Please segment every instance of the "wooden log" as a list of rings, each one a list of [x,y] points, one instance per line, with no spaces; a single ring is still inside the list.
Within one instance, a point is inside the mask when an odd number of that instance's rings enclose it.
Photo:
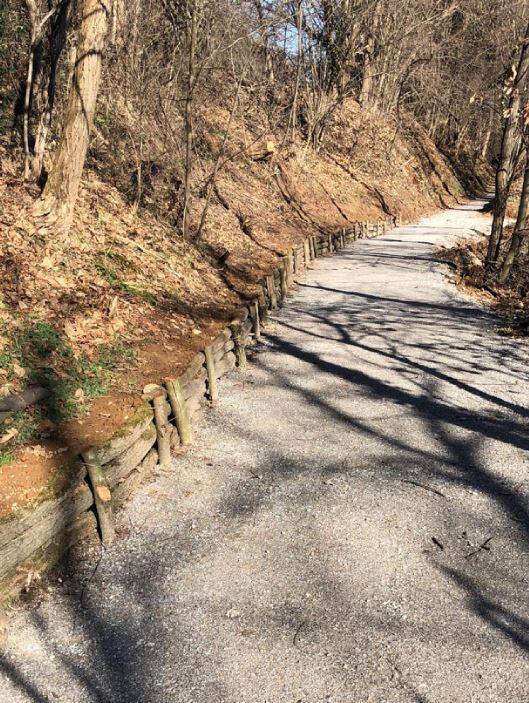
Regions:
[[[242,324],[243,323],[247,320],[249,316],[249,312],[248,307],[244,306],[239,308],[238,308],[234,316],[233,317],[232,322],[238,322]]]
[[[207,374],[207,381],[208,393],[211,404],[215,408],[218,404],[219,399],[217,379],[216,375],[214,354],[210,345],[205,348],[205,355]]]
[[[216,364],[216,370],[217,378],[219,378],[230,371],[234,369],[236,365],[236,355],[232,352],[228,352],[223,358],[220,362]]]
[[[302,244],[296,249],[297,267],[298,271],[301,272],[305,267],[304,251],[303,244]]]
[[[155,449],[151,449],[144,458],[141,463],[137,466],[125,477],[124,476],[114,490],[113,495],[113,501],[115,510],[120,509],[140,485],[152,472],[158,463],[158,453]]]
[[[259,300],[254,300],[251,304],[252,331],[256,342],[259,342],[261,338],[260,317],[259,304]]]
[[[84,465],[80,466],[77,474],[71,478],[72,482],[71,487],[60,495],[43,501],[37,505],[32,505],[16,514],[12,518],[3,520],[0,524],[0,579],[5,576],[61,532],[69,527],[77,517],[89,509],[93,503],[93,495],[88,485],[79,477],[87,473]]]
[[[195,396],[195,397],[189,399],[186,404],[189,418],[191,420],[199,414],[202,409],[202,399],[204,398],[204,394],[199,397]]]
[[[193,435],[187,410],[185,399],[183,395],[181,385],[179,379],[174,380],[167,380],[166,385],[170,402],[181,442],[182,446],[190,446],[193,442]]]
[[[294,263],[293,251],[292,249],[287,253],[288,269],[289,287],[290,287],[292,279],[292,277],[295,272]]]
[[[92,458],[90,450],[82,455],[86,465],[89,478],[92,486],[99,528],[102,542],[105,547],[109,546],[115,541],[115,527],[112,506],[112,495],[102,466]]]
[[[293,275],[297,273],[298,271],[298,264],[296,252],[295,248],[292,248],[291,252],[290,253],[292,264],[292,273]]]
[[[219,350],[223,349],[226,343],[231,340],[231,331],[227,326],[211,343],[211,347],[214,354],[216,354]]]
[[[14,414],[45,399],[49,394],[49,390],[39,386],[33,386],[26,389],[20,393],[7,396],[0,399],[0,422]]]
[[[214,361],[216,365],[224,356],[226,354],[234,349],[234,342],[232,338],[226,343],[224,347],[223,347],[214,354]]]
[[[94,461],[102,465],[106,464],[121,454],[139,438],[153,419],[153,411],[150,405],[147,401],[143,401],[141,405],[127,421],[125,425],[118,430],[109,441],[100,446],[90,448]]]
[[[240,330],[242,334],[246,337],[251,337],[252,329],[252,323],[251,319],[245,319],[240,325]]]
[[[188,399],[197,395],[202,396],[206,395],[206,390],[207,372],[205,368],[203,368],[194,380],[188,381],[185,385],[181,384],[182,393],[185,401],[190,400]]]
[[[134,444],[127,448],[127,450],[110,462],[104,465],[105,476],[111,490],[117,485],[123,476],[128,474],[132,470],[140,463],[156,441],[157,435],[155,424],[152,421]],[[167,419],[165,403],[164,404],[165,421],[168,425]]]
[[[179,378],[181,385],[184,386],[189,382],[193,381],[199,373],[203,370],[205,361],[205,357],[203,353],[199,351],[192,359],[188,365]]]
[[[161,386],[156,384],[150,384],[143,388],[143,398],[151,401],[153,405],[156,437],[160,462],[163,467],[169,466],[171,461],[170,434],[171,430],[171,426],[168,420],[170,413],[170,404],[168,409],[166,390]],[[128,468],[133,469],[140,462],[151,447],[147,446],[146,451]],[[108,467],[105,472],[108,480]]]
[[[94,513],[84,511],[77,517],[72,518],[72,522],[63,527],[57,532],[44,544],[40,546],[32,553],[24,558],[20,555],[16,563],[11,568],[9,573],[0,578],[0,611],[3,604],[19,594],[25,587],[27,583],[27,577],[30,572],[41,574],[61,561],[72,546],[90,534],[97,534],[97,521]],[[87,485],[86,490],[92,500],[92,494]]]

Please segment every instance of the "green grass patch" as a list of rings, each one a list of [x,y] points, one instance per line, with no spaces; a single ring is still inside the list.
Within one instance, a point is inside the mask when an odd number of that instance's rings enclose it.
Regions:
[[[10,339],[10,343],[0,354],[0,367],[7,372],[4,377],[11,381],[15,378],[14,369],[16,364],[26,369],[26,382],[46,387],[50,394],[40,405],[14,415],[7,426],[17,428],[18,434],[11,440],[12,446],[24,444],[37,438],[44,419],[56,424],[82,416],[87,410],[89,402],[105,394],[108,390],[116,373],[130,365],[133,359],[132,349],[120,342],[100,345],[94,359],[75,355],[67,338],[53,326],[44,321],[33,321],[28,323]]]
[[[6,449],[8,450],[0,450],[0,467],[5,465],[11,462],[15,459],[15,455],[13,454],[12,450]]]
[[[136,271],[137,269],[134,264],[121,254],[111,251],[99,252],[95,263],[95,267],[98,273],[111,285],[114,290],[123,292],[131,296],[144,301],[151,305],[156,305],[156,297],[148,291],[144,289],[136,283],[124,279],[124,275],[131,271]]]

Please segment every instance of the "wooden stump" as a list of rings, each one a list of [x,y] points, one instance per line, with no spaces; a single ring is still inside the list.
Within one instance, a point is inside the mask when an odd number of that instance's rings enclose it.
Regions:
[[[207,346],[205,349],[205,355],[207,375],[207,379],[208,393],[212,407],[216,407],[218,404],[218,400],[219,398],[214,356],[213,351],[211,346]]]
[[[173,412],[181,443],[184,447],[193,444],[193,435],[190,423],[186,402],[183,395],[179,379],[172,381],[167,381],[166,385],[172,410]]]

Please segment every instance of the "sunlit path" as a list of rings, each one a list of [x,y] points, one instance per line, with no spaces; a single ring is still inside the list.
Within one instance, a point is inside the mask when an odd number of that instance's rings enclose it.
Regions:
[[[236,374],[222,383],[220,408],[208,412],[198,435],[198,446],[134,499],[121,518],[130,533],[106,553],[89,583],[59,585],[39,607],[16,615],[7,653],[1,661],[0,702],[261,703],[459,702],[516,703],[529,699],[529,432],[527,344],[497,336],[494,317],[459,294],[448,282],[435,251],[441,239],[487,226],[478,203],[443,213],[379,239],[359,242],[338,256],[318,261],[286,308],[275,314],[245,376]]]

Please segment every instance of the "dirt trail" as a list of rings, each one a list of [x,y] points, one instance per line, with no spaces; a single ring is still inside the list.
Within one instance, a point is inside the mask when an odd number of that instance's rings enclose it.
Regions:
[[[121,519],[131,533],[103,556],[95,574],[90,563],[79,578],[54,589],[38,608],[16,614],[6,653],[0,661],[0,702],[247,703],[474,702],[517,703],[529,699],[529,568],[528,391],[527,345],[495,335],[496,318],[459,294],[447,281],[436,258],[436,244],[448,236],[486,228],[490,221],[472,204],[395,231],[380,240],[362,241],[338,257],[318,261],[288,306],[276,314],[245,376],[235,374],[222,384],[220,409],[208,413],[199,433],[199,446],[134,500]]]

